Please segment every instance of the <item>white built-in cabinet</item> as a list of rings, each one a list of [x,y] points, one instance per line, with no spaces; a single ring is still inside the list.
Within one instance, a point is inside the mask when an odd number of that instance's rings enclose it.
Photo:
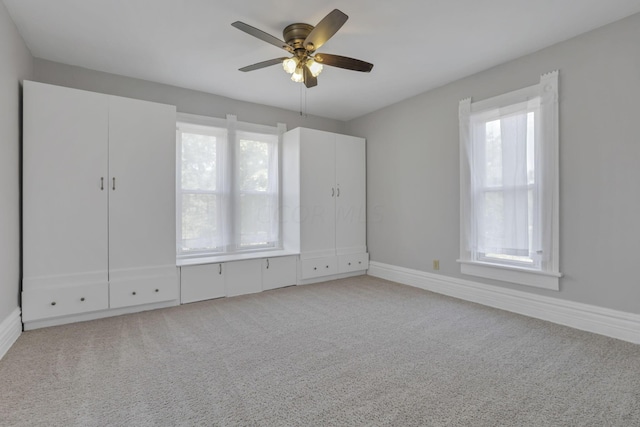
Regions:
[[[323,280],[330,276],[363,273],[368,269],[368,255],[366,245],[366,193],[365,140],[361,138],[305,128],[297,128],[285,133],[283,152],[283,193],[285,200],[283,211],[285,215],[283,228],[288,236],[299,234],[299,241],[295,242],[295,237],[289,240],[299,244],[300,257],[299,270],[299,283]]]
[[[175,107],[34,82],[25,81],[23,104],[23,273],[22,312],[26,328],[32,322],[72,315],[168,302],[178,303],[179,285],[175,257]]]
[[[251,259],[196,265],[181,265],[181,303],[188,303],[222,297],[249,294],[296,284],[296,256],[281,256],[277,257]]]

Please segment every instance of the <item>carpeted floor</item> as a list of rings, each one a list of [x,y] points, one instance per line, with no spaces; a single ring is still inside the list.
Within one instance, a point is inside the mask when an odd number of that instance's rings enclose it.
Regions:
[[[197,303],[172,308],[25,332],[0,362],[0,426],[171,426],[175,425],[278,426],[640,426],[640,346],[469,303],[363,275],[356,278]]]

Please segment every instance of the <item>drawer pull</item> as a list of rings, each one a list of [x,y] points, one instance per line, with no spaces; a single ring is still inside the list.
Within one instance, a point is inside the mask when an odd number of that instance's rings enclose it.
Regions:
[[[315,270],[317,270],[317,267],[312,268]]]
[[[134,291],[133,290],[132,295],[136,295],[136,292]]]
[[[351,263],[351,262],[349,262],[348,264],[350,267]]]
[[[50,303],[52,304],[50,305],[55,306],[56,304],[56,302],[54,301]]]
[[[359,260],[359,264],[362,264],[361,260],[360,262]]]
[[[159,291],[159,289],[155,289],[155,292],[158,293]]]
[[[327,270],[329,267],[329,265],[326,265]]]
[[[81,297],[80,300],[82,302],[86,301],[85,300],[85,297]]]

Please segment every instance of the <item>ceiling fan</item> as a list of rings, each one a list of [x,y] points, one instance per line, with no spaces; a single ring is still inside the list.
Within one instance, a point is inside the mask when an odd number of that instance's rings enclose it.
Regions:
[[[339,10],[335,8],[315,26],[303,23],[295,23],[287,26],[283,31],[284,41],[238,20],[230,25],[246,33],[289,52],[293,56],[276,58],[240,68],[240,71],[247,72],[282,63],[284,70],[292,75],[291,79],[296,82],[303,82],[307,88],[317,86],[317,77],[321,72],[324,65],[362,72],[370,72],[374,64],[356,59],[332,54],[316,53],[318,49],[332,37],[344,24],[349,17]]]

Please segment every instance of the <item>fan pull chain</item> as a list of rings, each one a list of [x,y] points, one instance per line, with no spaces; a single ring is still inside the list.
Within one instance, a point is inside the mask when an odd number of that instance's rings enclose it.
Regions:
[[[303,86],[305,85],[300,85],[300,116],[308,117],[307,110],[307,92],[306,87]]]

